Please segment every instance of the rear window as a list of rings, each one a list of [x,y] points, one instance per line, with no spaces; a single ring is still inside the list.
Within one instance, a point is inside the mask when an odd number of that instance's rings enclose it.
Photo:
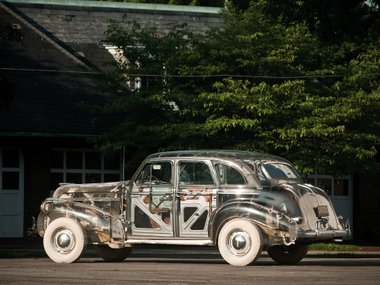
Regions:
[[[270,178],[275,179],[299,179],[300,177],[298,174],[290,165],[281,163],[267,163],[263,165],[263,167]]]

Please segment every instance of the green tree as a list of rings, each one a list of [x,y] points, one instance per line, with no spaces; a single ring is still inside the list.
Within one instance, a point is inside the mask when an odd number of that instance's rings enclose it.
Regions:
[[[376,153],[374,146],[380,142],[378,134],[374,132],[379,126],[380,103],[379,82],[379,45],[346,41],[341,45],[327,44],[302,21],[285,21],[268,12],[270,1],[252,1],[248,9],[235,9],[231,7],[225,11],[225,26],[223,30],[210,30],[205,36],[187,31],[185,26],[163,35],[154,29],[148,30],[135,25],[128,32],[115,25],[110,26],[108,40],[118,47],[128,60],[119,62],[116,76],[118,82],[124,82],[124,91],[117,100],[104,109],[109,112],[124,112],[124,120],[109,136],[103,137],[102,145],[114,147],[126,146],[130,153],[145,155],[149,152],[161,149],[196,148],[231,148],[255,150],[279,154],[293,161],[304,174],[321,171],[339,174],[373,170],[373,159]],[[143,87],[135,88],[133,83],[140,79]]]
[[[283,23],[288,24],[295,22],[305,22],[311,32],[316,34],[323,40],[330,43],[339,42],[343,40],[353,40],[360,41],[370,35],[376,38],[379,38],[380,19],[379,4],[378,0],[369,1],[365,0],[268,0],[266,7],[266,13],[281,20]],[[230,0],[231,3],[243,10],[249,8],[249,2],[257,2],[257,0],[246,1],[244,0]]]

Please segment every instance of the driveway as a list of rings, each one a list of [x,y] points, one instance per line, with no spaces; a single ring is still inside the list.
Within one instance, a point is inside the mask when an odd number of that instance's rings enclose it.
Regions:
[[[163,249],[150,249],[136,250],[128,259],[120,263],[107,263],[89,253],[77,263],[67,264],[57,264],[46,258],[26,258],[0,259],[0,284],[138,284],[156,284],[179,285],[204,284],[232,285],[249,284],[269,284],[274,285],[293,284],[379,284],[380,276],[380,255],[357,255],[344,257],[333,255],[325,255],[321,256],[312,254],[307,257],[296,266],[280,266],[275,263],[264,253],[253,265],[245,267],[234,267],[225,263],[216,250],[203,248],[187,250],[172,248]]]

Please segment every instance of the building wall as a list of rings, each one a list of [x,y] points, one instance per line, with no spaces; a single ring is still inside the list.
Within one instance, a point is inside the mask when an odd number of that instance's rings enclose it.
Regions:
[[[10,1],[12,7],[17,8],[19,14],[27,17],[41,27],[61,41],[68,43],[101,43],[105,38],[105,33],[111,20],[127,28],[129,27],[131,22],[136,22],[145,27],[155,27],[159,32],[164,33],[169,31],[175,26],[185,23],[191,30],[203,32],[213,27],[219,28],[223,26],[223,19],[219,13],[221,8],[162,5],[141,4],[129,3],[112,3],[101,5],[97,2],[84,1]]]
[[[11,149],[18,149],[22,155],[22,164],[20,167],[23,181],[20,185],[20,189],[23,193],[19,196],[23,201],[23,224],[17,225],[18,228],[22,229],[23,236],[25,237],[29,228],[32,226],[32,217],[37,218],[40,210],[39,207],[42,201],[46,198],[50,196],[52,190],[51,187],[50,175],[51,163],[51,156],[52,150],[58,147],[66,149],[75,149],[82,148],[89,149],[93,146],[87,144],[85,140],[71,139],[60,139],[37,137],[32,138],[22,137],[6,138],[2,137],[0,143],[0,148]],[[0,233],[0,239],[2,236]]]

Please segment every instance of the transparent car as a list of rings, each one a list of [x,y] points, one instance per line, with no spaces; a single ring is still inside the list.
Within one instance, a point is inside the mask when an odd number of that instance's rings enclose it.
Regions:
[[[157,152],[146,158],[129,181],[106,183],[80,184],[65,184],[56,189],[52,197],[45,200],[41,205],[41,211],[37,220],[37,231],[43,239],[44,248],[48,256],[57,263],[70,263],[79,259],[88,244],[93,245],[100,257],[107,261],[123,261],[137,244],[176,245],[200,245],[217,246],[224,260],[233,266],[245,266],[255,261],[265,249],[273,260],[281,264],[296,264],[306,255],[310,244],[323,241],[340,241],[350,235],[350,229],[336,213],[328,196],[323,190],[304,182],[291,163],[280,157],[261,153],[245,151],[210,150]]]

